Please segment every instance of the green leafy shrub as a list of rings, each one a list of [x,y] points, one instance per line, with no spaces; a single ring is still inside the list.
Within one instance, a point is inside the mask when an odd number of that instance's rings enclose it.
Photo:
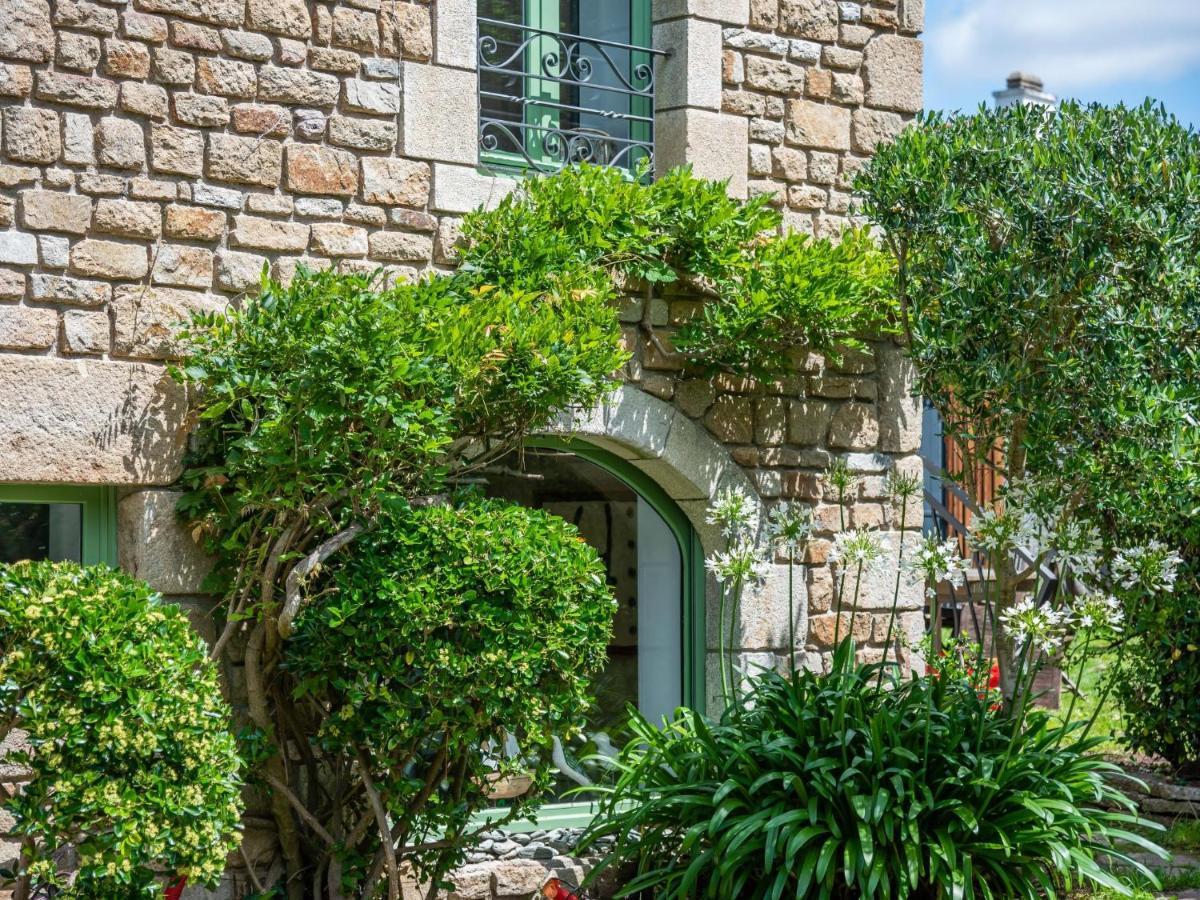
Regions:
[[[1062,502],[1062,519],[1098,528],[1107,549],[1157,539],[1184,554],[1186,564],[1173,591],[1129,593],[1127,655],[1114,670],[1133,746],[1183,761],[1200,759],[1200,651],[1200,580],[1200,228],[1200,135],[1149,102],[1136,108],[1064,104],[1053,114],[1028,106],[950,118],[928,113],[877,153],[855,184],[867,214],[898,263],[897,283],[921,392],[941,412],[946,430],[972,464],[1004,447],[1003,474],[1013,483],[1037,483]],[[1010,559],[996,558],[1001,609],[1012,605],[1020,579]],[[1002,676],[1011,689],[1013,643],[1001,638]]]
[[[1145,867],[1109,845],[1114,838],[1156,850],[1128,827],[1138,823],[1130,802],[1104,780],[1118,769],[1088,751],[1099,739],[1074,739],[1051,727],[1048,715],[1037,710],[1022,724],[993,707],[994,698],[951,678],[917,678],[881,692],[878,666],[855,663],[853,641],[840,645],[828,676],[802,671],[790,678],[767,672],[753,681],[743,704],[733,705],[717,723],[689,711],[661,729],[631,712],[636,737],[619,755],[615,784],[601,788],[600,812],[584,839],[587,843],[609,834],[617,843],[602,865],[636,859],[639,874],[623,888],[622,897],[644,890],[661,898],[902,897],[1056,897],[1086,882],[1130,893],[1096,861],[1098,856],[1116,857],[1151,878]]]
[[[8,772],[22,771],[23,789],[7,806],[24,847],[14,878],[36,888],[64,887],[63,898],[128,898],[161,896],[160,873],[176,873],[194,883],[215,884],[239,838],[241,764],[228,726],[229,714],[204,644],[177,607],[165,603],[143,583],[106,567],[83,568],[67,563],[26,562],[0,567],[0,726],[10,736],[15,728],[28,735],[4,760]]]
[[[856,345],[862,335],[879,336],[889,331],[894,310],[892,264],[864,231],[849,230],[837,241],[812,239],[795,233],[777,237],[782,219],[763,195],[742,203],[727,196],[725,183],[697,179],[688,168],[675,169],[652,183],[628,179],[619,170],[582,165],[554,177],[528,179],[493,210],[473,213],[464,220],[463,271],[500,284],[535,288],[560,273],[577,271],[602,293],[615,298],[616,289],[686,280],[709,296],[701,315],[678,331],[674,342],[693,362],[708,369],[772,376],[786,372],[789,352],[801,347],[832,353]]]
[[[303,611],[285,659],[298,680],[297,696],[314,699],[325,711],[315,739],[319,747],[353,757],[365,751],[399,848],[452,837],[428,875],[438,877],[449,864],[461,862],[462,836],[473,813],[487,806],[491,778],[530,773],[541,786],[549,783],[551,738],[576,734],[588,707],[590,678],[604,666],[615,604],[599,557],[570,524],[548,513],[501,502],[465,498],[455,505],[423,508],[389,518],[362,540],[355,555],[332,572],[320,596]],[[347,829],[370,809],[364,797],[339,812]],[[510,737],[519,744],[520,753],[507,757],[504,749]],[[396,854],[421,869],[422,855]],[[528,803],[515,803],[509,817],[528,812]]]

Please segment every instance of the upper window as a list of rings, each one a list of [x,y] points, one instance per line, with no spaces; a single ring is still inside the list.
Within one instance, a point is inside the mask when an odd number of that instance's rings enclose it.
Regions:
[[[0,485],[0,564],[27,560],[71,561],[87,564],[116,562],[115,533],[115,504],[111,489],[94,487]]]
[[[650,0],[478,0],[479,27],[478,50],[480,109],[479,140],[483,163],[550,172],[574,163],[587,162],[632,170],[653,162],[654,59],[660,52],[649,49],[651,32]]]

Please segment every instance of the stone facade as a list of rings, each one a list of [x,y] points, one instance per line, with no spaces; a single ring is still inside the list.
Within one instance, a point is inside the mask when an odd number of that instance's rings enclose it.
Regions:
[[[191,311],[219,309],[257,287],[263,267],[286,281],[299,265],[385,271],[390,279],[451,268],[461,214],[501,198],[517,179],[478,168],[474,0],[0,0],[0,429],[0,481],[114,486],[120,489],[120,564],[180,600],[197,595],[205,564],[173,522],[171,492],[186,443],[186,397],[167,374],[175,328]],[[921,105],[921,0],[653,0],[654,44],[672,54],[659,63],[656,120],[658,166],[690,163],[701,176],[727,178],[733,195],[773,194],[789,229],[834,235],[850,217],[849,181],[878,144],[896,134]],[[560,427],[630,457],[678,500],[711,550],[716,542],[702,521],[705,503],[720,486],[745,485],[767,505],[782,498],[812,504],[822,529],[802,569],[801,664],[823,667],[833,633],[832,580],[825,558],[838,514],[823,469],[839,455],[861,476],[848,524],[896,528],[883,494],[884,473],[895,466],[917,473],[920,411],[900,348],[884,342],[839,363],[801,353],[796,376],[769,384],[734,378],[704,379],[687,370],[671,345],[671,333],[700,308],[695,296],[667,294],[628,302],[622,312],[627,345],[634,351],[622,391],[603,408],[574,415]],[[738,641],[746,663],[786,664],[786,566],[778,565],[765,586],[743,609]],[[891,586],[869,585],[851,631],[877,656]],[[527,896],[493,871],[462,897]],[[920,632],[919,597],[906,596],[902,631]],[[715,646],[715,610],[710,610],[710,648]]]

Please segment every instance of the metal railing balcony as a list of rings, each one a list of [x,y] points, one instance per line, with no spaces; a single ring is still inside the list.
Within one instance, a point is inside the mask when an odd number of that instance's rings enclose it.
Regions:
[[[669,54],[652,48],[480,17],[477,51],[480,118],[478,142],[483,162],[552,173],[568,165],[585,162],[636,171],[642,164],[653,166],[655,70],[658,59]]]

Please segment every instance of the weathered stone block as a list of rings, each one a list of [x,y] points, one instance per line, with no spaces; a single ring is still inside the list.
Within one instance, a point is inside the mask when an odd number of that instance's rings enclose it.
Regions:
[[[32,71],[28,66],[4,63],[0,63],[0,96],[7,97],[25,97],[31,93],[33,84]]]
[[[143,43],[113,39],[105,40],[104,51],[104,70],[107,75],[120,78],[143,79],[149,76],[151,63],[149,50]]]
[[[151,588],[168,595],[201,593],[204,578],[212,567],[212,560],[204,554],[174,512],[182,493],[163,490],[147,490],[132,493],[121,499],[118,508],[118,551],[120,567],[135,577],[147,582]]]
[[[692,18],[680,18],[656,24],[653,29],[653,43],[656,48],[673,51],[671,56],[657,62],[655,97],[656,107],[660,110],[690,107],[717,111],[721,104],[722,29],[718,23]]]
[[[164,244],[158,248],[151,275],[153,283],[185,287],[207,288],[211,285],[213,278],[213,253],[210,249],[187,246]]]
[[[188,322],[193,312],[218,310],[224,307],[224,299],[210,294],[167,288],[154,288],[141,285],[121,285],[114,290],[112,306],[114,313],[114,353],[123,356],[147,359],[169,359],[178,355],[179,349],[175,337],[179,329]]]
[[[235,217],[235,225],[230,237],[235,245],[257,249],[279,251],[302,251],[306,249],[309,237],[310,227],[305,224],[274,221],[245,214],[241,214]]]
[[[324,47],[313,47],[308,49],[308,61],[310,67],[319,71],[353,75],[358,73],[362,62],[361,58],[357,52]]]
[[[337,223],[317,223],[312,226],[312,250],[316,253],[333,257],[363,257],[367,255],[368,249],[367,233],[365,229],[356,226]]]
[[[748,192],[747,164],[749,143],[748,122],[744,117],[691,109],[677,109],[660,113],[657,118],[655,163],[659,172],[690,162],[697,177],[713,179],[729,179],[728,192],[732,197],[745,198]]]
[[[81,355],[100,355],[108,352],[110,348],[110,321],[106,312],[75,310],[65,310],[62,319],[62,348],[65,353]]]
[[[874,450],[879,440],[879,416],[875,405],[852,401],[844,404],[837,409],[831,420],[829,434],[829,446],[837,449]]]
[[[0,349],[31,350],[44,350],[54,345],[57,336],[58,320],[57,313],[51,309],[35,308],[20,306],[0,305]]]
[[[118,85],[111,81],[64,73],[39,72],[37,76],[36,96],[40,99],[101,111],[111,110],[116,105],[118,94]]]
[[[253,98],[257,88],[257,77],[255,68],[252,64],[214,57],[202,57],[197,61],[196,78],[197,87],[205,93],[240,99]]]
[[[260,284],[263,268],[267,261],[266,257],[229,250],[219,250],[216,255],[216,284],[220,289],[232,292],[242,292],[256,289]]]
[[[216,210],[173,204],[166,209],[165,233],[169,238],[212,242],[220,240],[224,233],[227,221],[226,213]]]
[[[236,211],[241,209],[244,195],[238,190],[216,187],[204,184],[195,184],[192,188],[192,199],[195,204]]]
[[[923,62],[923,48],[920,39],[883,33],[870,41],[866,48],[863,69],[867,84],[866,101],[871,106],[911,113],[919,111],[923,104],[922,78]]]
[[[356,193],[358,186],[358,160],[353,154],[315,145],[290,144],[287,149],[287,188],[293,192],[307,194],[325,194],[351,196]]]
[[[149,270],[147,248],[141,245],[119,243],[89,238],[75,244],[71,251],[71,270],[73,274],[114,279],[143,279]]]
[[[236,131],[261,136],[284,137],[290,133],[291,115],[287,109],[279,105],[246,103],[235,105],[232,109],[232,123]]]
[[[291,70],[273,66],[264,66],[259,71],[259,86],[258,99],[267,101],[323,107],[330,107],[336,104],[340,91],[340,82],[336,77],[323,73]]]
[[[51,110],[10,106],[2,110],[3,147],[10,160],[40,164],[49,164],[57,161],[61,152],[58,116]]]
[[[398,232],[375,232],[369,236],[369,249],[371,258],[389,261],[410,262],[423,262],[429,260],[432,254],[432,238],[426,235]]]
[[[210,132],[208,136],[208,151],[207,174],[209,178],[236,183],[275,187],[280,183],[282,168],[282,145],[274,140],[248,138]]]
[[[394,56],[422,62],[430,61],[433,54],[433,38],[430,11],[428,7],[418,3],[392,3],[386,8],[380,18],[380,29],[381,33],[380,54],[390,57]],[[474,12],[465,17],[474,25]]]
[[[429,198],[430,182],[430,168],[426,163],[394,158],[381,158],[365,157],[361,160],[363,199],[369,203],[393,204],[419,208],[425,206]]]
[[[248,32],[225,29],[220,32],[223,48],[228,55],[243,59],[261,62],[270,59],[275,51],[270,39],[264,35]]]
[[[350,79],[345,82],[344,93],[344,105],[350,111],[372,114],[393,116],[401,111],[401,94],[399,85],[395,83],[357,79]]]
[[[362,150],[394,152],[398,136],[397,126],[394,121],[363,119],[344,116],[332,116],[329,121],[329,141],[336,145]]]
[[[801,146],[832,150],[848,150],[850,146],[850,126],[851,114],[850,109],[794,98],[787,103],[787,141]]]
[[[334,46],[349,48],[367,54],[374,54],[379,46],[379,29],[377,13],[364,10],[359,10],[343,5],[338,5],[332,9],[332,42]]]
[[[97,154],[99,163],[117,168],[139,170],[145,166],[146,160],[145,135],[140,124],[134,120],[119,118],[104,118],[95,127]]]
[[[179,123],[200,127],[222,127],[228,123],[230,118],[228,103],[224,98],[190,93],[175,93],[173,97],[174,117]]]
[[[62,32],[58,36],[55,60],[57,67],[83,72],[91,72],[99,62],[101,57],[101,44],[97,37],[90,35],[83,35],[70,32]]]
[[[59,303],[88,307],[101,307],[111,299],[112,287],[104,282],[92,281],[51,275],[33,274],[30,280],[30,292],[33,299],[43,301],[55,301]]]
[[[54,52],[55,38],[51,22],[50,6],[47,0],[0,0],[0,21],[5,25],[0,30],[0,57],[38,63],[49,61]]]
[[[857,153],[873,154],[881,143],[891,142],[902,131],[906,124],[905,120],[897,113],[863,108],[854,110],[852,116],[852,149]]]
[[[23,225],[29,229],[56,231],[74,234],[85,234],[91,218],[92,200],[85,196],[52,191],[27,190],[20,193]]]
[[[159,16],[151,15],[130,10],[126,10],[122,15],[122,32],[127,38],[145,41],[152,43],[161,43],[167,40],[168,30],[166,20]]]
[[[0,298],[7,300],[19,300],[24,296],[26,279],[24,273],[3,268],[0,272]]]
[[[440,0],[433,9],[436,53],[435,62],[440,65],[462,68],[473,68],[476,64],[476,53],[477,27],[476,23],[477,7],[474,0]],[[409,53],[411,57],[416,58],[415,54]]]
[[[838,35],[839,11],[835,0],[781,0],[779,11],[779,29],[785,33],[816,41],[835,41]]]
[[[153,119],[165,119],[168,113],[168,95],[164,88],[157,85],[127,82],[121,85],[120,96],[120,104],[122,109],[132,114]]]
[[[155,171],[185,175],[198,176],[202,174],[203,162],[203,135],[198,132],[155,123],[151,128],[151,168]]]
[[[135,0],[135,7],[151,12],[171,13],[190,19],[226,26],[237,26],[242,24],[244,16],[244,0]],[[275,0],[274,6],[283,5],[281,0]]]
[[[474,72],[406,62],[403,67],[404,99],[401,132],[401,141],[404,155],[424,159],[473,165],[478,162],[477,129],[462,127],[464,122],[476,122],[478,118],[478,99]]]
[[[162,368],[128,363],[24,356],[0,355],[0,481],[116,485],[170,483],[178,476],[185,444],[184,416],[187,409],[182,389]]]
[[[749,56],[746,61],[746,83],[757,90],[786,94],[799,94],[803,92],[805,69],[801,66],[783,61],[754,56]]]
[[[195,62],[191,54],[164,47],[159,47],[154,49],[153,73],[156,80],[169,85],[184,86],[193,84],[195,76]]]
[[[69,261],[70,240],[64,237],[43,234],[37,236],[42,266],[51,269],[65,269]]]

